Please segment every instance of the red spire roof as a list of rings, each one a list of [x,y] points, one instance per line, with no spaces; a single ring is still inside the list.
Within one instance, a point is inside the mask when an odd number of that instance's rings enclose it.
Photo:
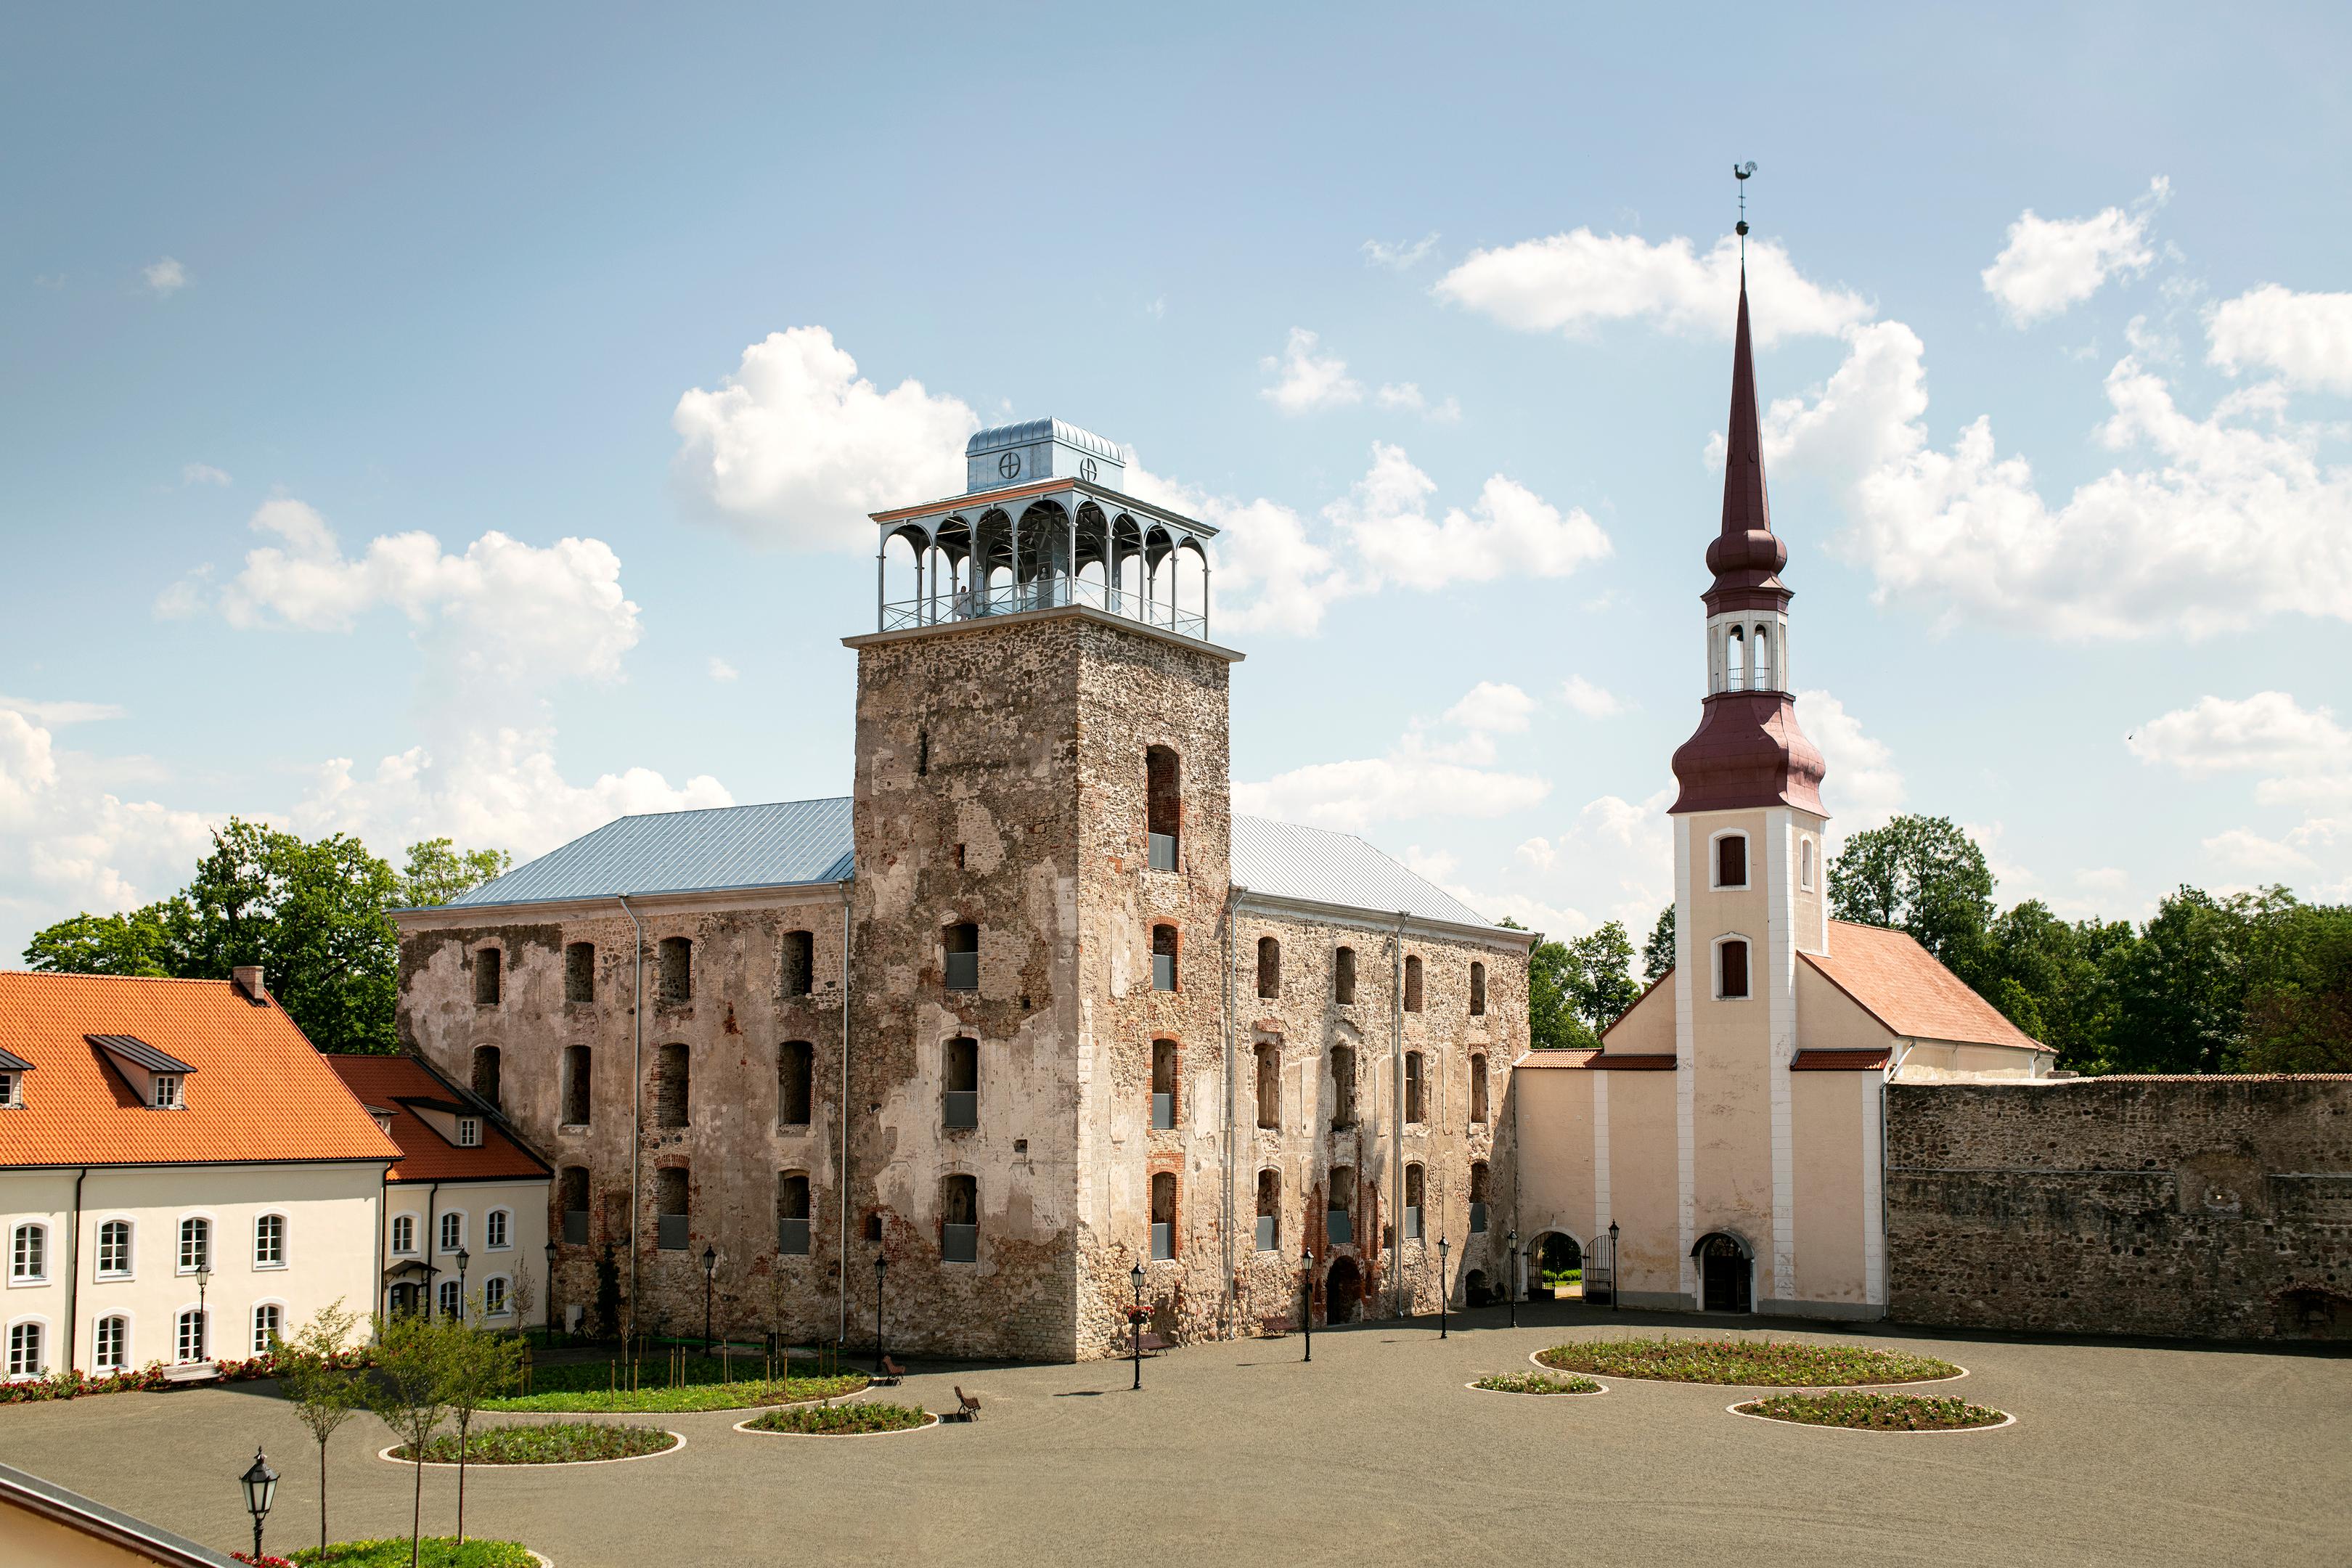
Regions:
[[[1753,369],[1748,303],[1743,266],[1740,280],[1720,532],[1706,551],[1706,561],[1716,580],[1706,598],[1710,611],[1782,607],[1790,596],[1776,576],[1788,559],[1785,545],[1772,533],[1761,450],[1760,424]]]

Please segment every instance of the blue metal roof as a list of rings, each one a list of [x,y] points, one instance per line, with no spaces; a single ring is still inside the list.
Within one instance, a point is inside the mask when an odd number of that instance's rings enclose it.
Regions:
[[[844,880],[853,874],[851,798],[845,797],[625,816],[452,900],[452,907],[513,904],[678,891],[819,884]],[[1239,816],[1233,822],[1232,874],[1234,883],[1260,894],[1475,926],[1492,924],[1468,907],[1354,835]]]

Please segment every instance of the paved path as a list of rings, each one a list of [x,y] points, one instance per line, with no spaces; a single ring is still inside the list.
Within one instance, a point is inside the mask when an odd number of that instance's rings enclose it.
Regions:
[[[1175,1563],[1619,1564],[2352,1564],[2352,1357],[2109,1343],[1948,1339],[1906,1331],[1828,1334],[1775,1325],[1772,1335],[1904,1344],[1972,1368],[1954,1391],[2019,1415],[2010,1429],[1953,1436],[1874,1435],[1777,1426],[1726,1415],[1736,1391],[1618,1381],[1601,1398],[1513,1398],[1469,1392],[1461,1384],[1567,1338],[1614,1334],[1649,1321],[1693,1334],[1702,1320],[1609,1319],[1561,1307],[1548,1325],[1509,1330],[1483,1311],[1439,1342],[1433,1324],[1375,1324],[1315,1335],[1313,1365],[1300,1365],[1298,1339],[1198,1346],[1147,1361],[1139,1395],[1125,1363],[917,1373],[900,1394],[950,1410],[955,1381],[986,1399],[984,1420],[903,1436],[840,1441],[753,1436],[730,1430],[740,1413],[667,1417],[690,1442],[675,1456],[588,1469],[475,1471],[467,1488],[471,1528],[533,1543],[562,1568],[660,1563],[954,1563],[1160,1566]],[[269,1540],[289,1547],[316,1529],[316,1450],[285,1405],[253,1385],[0,1408],[0,1458],[226,1549],[250,1543],[235,1479],[259,1440],[285,1476]],[[383,1429],[360,1416],[337,1438],[330,1481],[336,1535],[405,1533],[411,1471],[375,1459]],[[449,1529],[455,1490],[449,1471],[425,1479],[427,1529]]]

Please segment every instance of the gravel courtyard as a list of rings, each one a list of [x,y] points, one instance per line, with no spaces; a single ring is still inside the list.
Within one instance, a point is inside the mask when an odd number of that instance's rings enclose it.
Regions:
[[[1882,1344],[1947,1357],[1972,1375],[1935,1388],[2015,1413],[2016,1426],[1981,1433],[1883,1435],[1777,1426],[1727,1414],[1739,1390],[1612,1380],[1605,1396],[1532,1398],[1470,1392],[1463,1384],[1570,1338],[1716,1331],[1702,1321],[1544,1309],[1514,1331],[1492,1310],[1457,1319],[1444,1342],[1431,1320],[1317,1333],[1308,1366],[1297,1338],[1196,1346],[1145,1361],[1143,1393],[1130,1393],[1129,1363],[917,1371],[898,1396],[952,1411],[955,1382],[986,1402],[982,1421],[874,1439],[784,1438],[732,1431],[746,1412],[637,1417],[686,1434],[682,1453],[590,1468],[474,1471],[467,1487],[470,1531],[526,1541],[564,1568],[656,1563],[1569,1563],[2315,1564],[2352,1563],[2352,1356],[2283,1352],[1744,1327],[1738,1332]],[[235,1479],[259,1441],[285,1477],[268,1536],[277,1550],[316,1540],[316,1450],[289,1411],[261,1384],[0,1408],[0,1458],[225,1550],[250,1543]],[[383,1429],[361,1416],[337,1438],[330,1479],[336,1537],[406,1532],[411,1471],[376,1458]],[[433,1470],[425,1483],[427,1530],[450,1529],[455,1473]]]

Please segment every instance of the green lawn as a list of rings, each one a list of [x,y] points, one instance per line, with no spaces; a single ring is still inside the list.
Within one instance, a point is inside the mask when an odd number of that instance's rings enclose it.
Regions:
[[[587,1422],[478,1427],[471,1433],[466,1447],[467,1464],[499,1466],[574,1463],[630,1458],[661,1452],[676,1446],[674,1435],[659,1427]],[[436,1434],[426,1445],[425,1460],[438,1464],[457,1463],[459,1457],[458,1437],[453,1431]],[[393,1458],[408,1459],[411,1454],[405,1446],[394,1449]]]
[[[689,1354],[675,1364],[666,1353],[639,1361],[635,1369],[637,1387],[629,1389],[630,1367],[615,1358],[536,1365],[530,1393],[488,1402],[483,1408],[495,1411],[661,1414],[741,1408],[835,1397],[865,1388],[868,1380],[862,1372],[823,1377],[806,1375],[765,1377],[769,1364],[763,1357],[720,1358]],[[683,1380],[671,1384],[672,1364],[682,1367]],[[797,1365],[809,1370],[816,1363],[804,1358]],[[780,1373],[789,1369],[781,1359],[773,1364]]]
[[[423,1568],[535,1568],[535,1560],[520,1542],[468,1539],[461,1547],[451,1537],[426,1537],[423,1539],[418,1560]],[[411,1540],[401,1538],[330,1543],[325,1548],[310,1547],[293,1552],[289,1560],[299,1564],[337,1568],[407,1568],[411,1559]]]
[[[1959,1430],[2000,1425],[2007,1418],[2002,1411],[1967,1404],[1956,1398],[1841,1391],[1832,1393],[1780,1394],[1736,1406],[1741,1412],[1786,1422],[1876,1431],[1918,1431]]]
[[[1663,1381],[1749,1386],[1863,1385],[1937,1380],[1958,1375],[1961,1368],[1937,1359],[1862,1346],[1755,1340],[1660,1338],[1576,1342],[1539,1352],[1538,1361],[1558,1370]]]
[[[928,1425],[932,1417],[921,1407],[884,1403],[859,1403],[837,1405],[816,1405],[772,1410],[750,1424],[756,1430],[824,1436],[854,1435],[907,1430]]]

